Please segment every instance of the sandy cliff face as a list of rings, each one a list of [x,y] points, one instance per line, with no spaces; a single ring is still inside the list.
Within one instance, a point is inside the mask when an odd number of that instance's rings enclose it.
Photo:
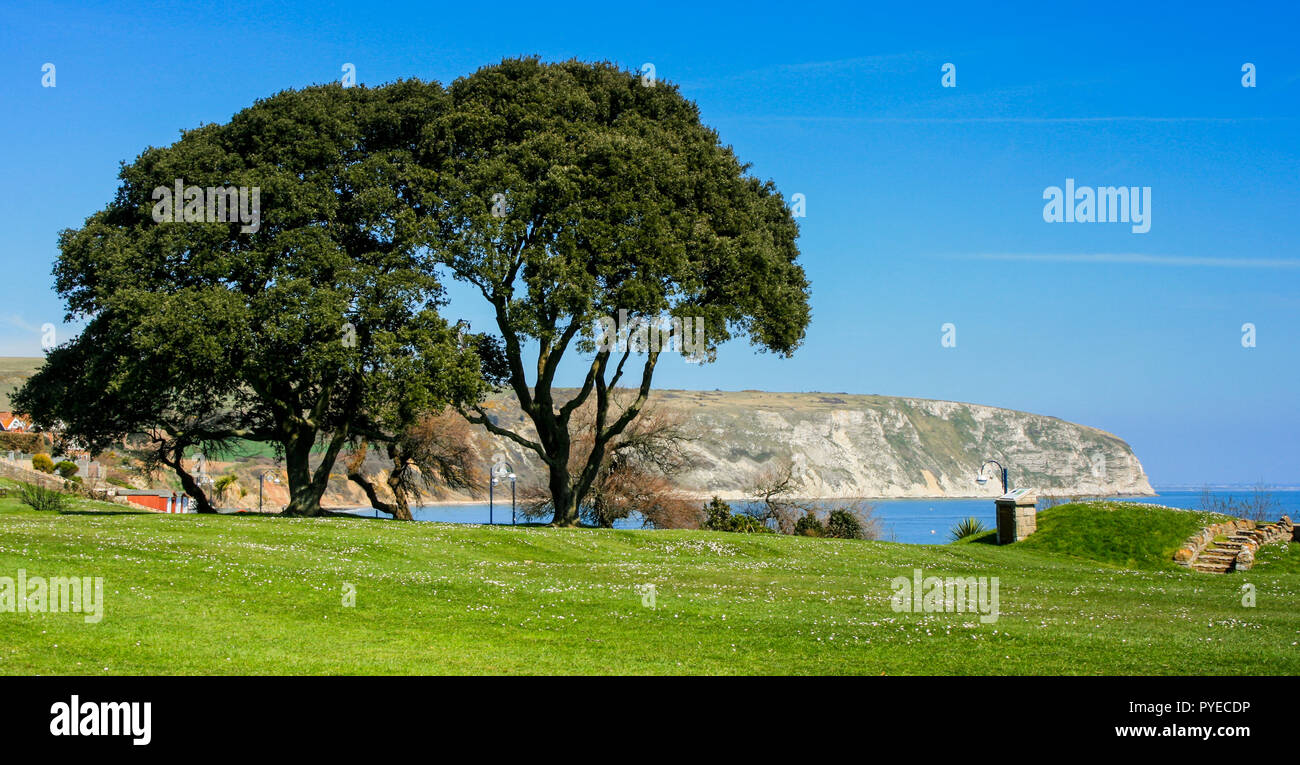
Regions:
[[[966,403],[864,395],[745,392],[656,391],[658,405],[681,409],[698,436],[691,447],[696,466],[675,478],[682,489],[700,497],[742,498],[746,486],[760,473],[782,459],[792,459],[810,497],[993,497],[1001,492],[996,477],[981,488],[973,479],[984,458],[997,459],[1009,468],[1012,487],[1033,487],[1046,494],[1069,495],[1153,494],[1141,464],[1125,442],[1109,433],[1045,416]],[[539,463],[514,446],[484,438],[483,453],[504,452],[513,461],[522,481],[540,479]],[[501,400],[494,409],[503,425],[523,427],[522,418],[513,403]]]

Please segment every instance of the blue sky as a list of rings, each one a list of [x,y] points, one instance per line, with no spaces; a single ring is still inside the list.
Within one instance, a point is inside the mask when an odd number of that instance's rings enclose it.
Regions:
[[[338,79],[346,62],[367,85],[409,76],[448,81],[511,55],[612,60],[675,82],[756,174],[808,199],[800,244],[813,287],[813,321],[805,344],[791,360],[756,354],[744,343],[724,347],[716,364],[700,367],[669,359],[656,378],[660,387],[876,393],[969,401],[1043,413],[1109,430],[1131,442],[1155,483],[1300,482],[1300,145],[1300,12],[1284,3],[1155,11],[1124,4],[1026,5],[978,11],[932,4],[912,8],[751,2],[716,8],[704,4],[322,3],[85,4],[9,2],[0,11],[0,140],[6,148],[0,202],[8,225],[1,242],[0,355],[40,355],[40,325],[61,320],[63,310],[50,288],[57,231],[80,223],[114,194],[118,164],[203,122],[217,122],[276,90]],[[1152,187],[1151,231],[1138,235],[1121,223],[1045,223],[1043,190],[1069,178],[1081,186]],[[487,327],[481,308],[454,288],[451,313]],[[940,87],[943,64],[956,65],[957,87]],[[1257,87],[1242,88],[1242,64],[1256,66]],[[45,62],[56,65],[56,88],[40,86]],[[940,345],[944,323],[956,326],[956,348]],[[1255,324],[1256,347],[1243,348],[1241,327]]]

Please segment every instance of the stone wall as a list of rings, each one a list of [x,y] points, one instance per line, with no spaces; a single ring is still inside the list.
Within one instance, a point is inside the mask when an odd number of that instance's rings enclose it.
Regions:
[[[43,473],[6,460],[0,460],[0,476],[5,476],[26,483],[39,485],[54,489],[65,490],[67,486],[67,482],[59,476]]]
[[[47,488],[71,492],[97,500],[124,505],[130,504],[125,498],[112,495],[106,488],[91,488],[68,481],[57,475],[48,474],[29,468],[22,464],[0,459],[0,475],[25,483],[43,486]]]
[[[1255,529],[1243,535],[1250,539],[1243,542],[1242,548],[1237,555],[1236,564],[1236,570],[1247,570],[1253,566],[1256,551],[1264,545],[1280,541],[1295,539],[1295,528],[1289,516],[1283,516],[1277,523],[1266,523],[1258,524]]]
[[[1213,545],[1212,553],[1220,553],[1224,550],[1231,550],[1234,558],[1224,570],[1247,570],[1253,565],[1256,551],[1263,545],[1279,541],[1296,539],[1296,528],[1288,516],[1282,516],[1279,521],[1258,523],[1245,519],[1237,519],[1210,525],[1193,535],[1175,552],[1173,560],[1182,566],[1195,567],[1198,558]],[[1221,545],[1214,542],[1218,537],[1226,537],[1230,541]]]

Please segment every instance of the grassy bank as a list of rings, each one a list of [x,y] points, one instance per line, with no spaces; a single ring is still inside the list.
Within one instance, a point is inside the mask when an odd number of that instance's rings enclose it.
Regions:
[[[129,514],[107,505],[56,516],[27,510],[12,498],[0,499],[0,576],[103,576],[106,614],[99,624],[86,624],[81,614],[0,614],[0,674],[227,673],[1170,673],[1187,674],[1300,673],[1300,545],[1268,548],[1254,572],[1222,576],[1189,573],[1157,560],[1163,549],[1118,552],[1061,545],[1083,527],[1115,521],[1114,509],[1068,506],[1043,513],[1041,535],[1011,548],[982,544],[923,546],[720,533],[494,528],[367,520]],[[997,576],[1000,584],[998,621],[984,625],[972,613],[895,613],[890,580],[918,567],[928,576]],[[1190,514],[1149,510],[1162,538],[1180,533]],[[655,584],[657,608],[643,607],[638,585]],[[1256,585],[1257,606],[1242,606],[1242,582]],[[355,587],[355,607],[342,605],[347,586]]]

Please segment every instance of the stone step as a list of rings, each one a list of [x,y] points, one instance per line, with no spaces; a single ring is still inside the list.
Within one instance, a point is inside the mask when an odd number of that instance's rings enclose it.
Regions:
[[[1198,556],[1197,561],[1233,561],[1237,557],[1235,553],[1225,553],[1213,551],[1207,551]]]
[[[1250,567],[1254,551],[1272,542],[1300,541],[1300,532],[1296,531],[1296,526],[1289,517],[1284,516],[1280,522],[1264,521],[1240,524],[1232,523],[1216,524],[1202,529],[1200,533],[1189,538],[1185,544],[1175,552],[1174,561],[1198,571],[1222,573],[1238,570],[1237,559],[1241,559],[1244,567]],[[1198,553],[1196,548],[1207,545]]]

